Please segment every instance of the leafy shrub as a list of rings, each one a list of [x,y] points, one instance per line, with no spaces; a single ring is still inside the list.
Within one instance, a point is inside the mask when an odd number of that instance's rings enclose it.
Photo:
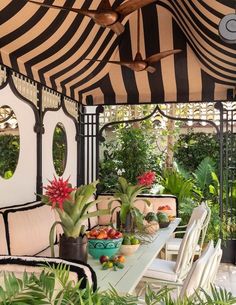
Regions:
[[[174,157],[178,164],[182,165],[187,171],[191,172],[195,171],[198,166],[205,157],[210,156],[215,164],[219,163],[219,141],[216,136],[218,135],[200,132],[197,133],[191,132],[187,134],[181,134],[178,139],[175,145],[174,150]]]
[[[59,123],[59,124],[56,125],[53,136],[53,148],[52,150],[54,167],[56,172],[58,176],[62,176],[64,172],[66,164],[67,152],[67,147],[66,134],[63,125]]]
[[[19,156],[20,146],[20,139],[18,135],[11,135],[5,134],[0,136],[0,176],[6,179],[8,179],[12,177],[17,166]]]
[[[115,140],[110,141],[103,144],[103,157],[100,161],[99,171],[100,187],[99,191],[102,192],[111,191],[117,182],[119,174],[127,179],[130,183],[135,184],[137,183],[137,177],[147,171],[153,171],[160,174],[161,170],[160,165],[162,161],[162,156],[159,156],[155,151],[155,138],[154,133],[141,127],[139,128],[135,128],[131,126],[127,126],[116,129]]]

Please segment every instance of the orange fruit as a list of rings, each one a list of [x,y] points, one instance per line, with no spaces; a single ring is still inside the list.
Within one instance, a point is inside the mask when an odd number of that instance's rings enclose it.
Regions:
[[[118,257],[118,261],[121,263],[124,263],[125,261],[125,257],[123,255],[119,255]]]

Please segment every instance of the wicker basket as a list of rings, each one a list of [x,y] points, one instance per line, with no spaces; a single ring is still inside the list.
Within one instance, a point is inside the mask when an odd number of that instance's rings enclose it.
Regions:
[[[144,222],[145,232],[148,234],[154,234],[158,231],[159,227],[159,226],[158,222],[154,221],[149,222],[145,221]]]

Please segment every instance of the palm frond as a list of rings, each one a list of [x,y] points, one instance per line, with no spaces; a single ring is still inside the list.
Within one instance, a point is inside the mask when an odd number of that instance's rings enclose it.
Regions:
[[[203,159],[193,174],[194,177],[197,185],[199,187],[203,193],[207,190],[207,192],[210,184],[211,184],[212,180],[212,172],[216,171],[215,170],[215,164],[213,160],[209,157],[207,157]]]

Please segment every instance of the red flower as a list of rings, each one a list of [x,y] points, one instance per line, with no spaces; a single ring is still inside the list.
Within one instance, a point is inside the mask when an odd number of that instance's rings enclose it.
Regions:
[[[55,180],[49,181],[50,183],[51,184],[43,188],[47,190],[46,191],[45,195],[49,197],[49,201],[52,205],[52,208],[55,208],[57,205],[58,203],[58,207],[63,210],[63,204],[65,200],[70,199],[70,193],[74,190],[68,182],[69,178],[67,180],[63,181],[63,178],[59,178],[58,181],[55,176],[54,179]]]
[[[138,181],[138,184],[143,185],[149,187],[152,185],[156,178],[155,173],[156,172],[149,171],[137,177]]]

